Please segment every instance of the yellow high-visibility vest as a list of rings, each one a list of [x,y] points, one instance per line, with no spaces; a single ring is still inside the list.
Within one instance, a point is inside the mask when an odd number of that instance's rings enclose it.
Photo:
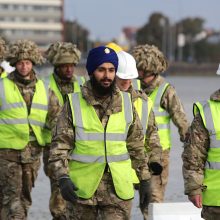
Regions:
[[[45,123],[47,114],[48,106],[48,89],[44,87],[44,83],[40,80],[37,81],[34,95],[32,101],[31,109],[30,114],[28,114],[27,107],[25,102],[18,88],[14,82],[7,78],[3,78],[0,82],[0,144],[0,148],[5,148],[21,150],[26,146],[29,141],[29,127],[30,125],[35,135],[38,142],[40,146],[45,146],[45,141],[49,141],[48,138],[48,132],[45,128]]]
[[[71,179],[78,188],[77,195],[82,198],[86,199],[91,198],[97,189],[102,178],[106,165],[108,164],[112,177],[116,193],[121,199],[127,200],[133,198],[134,196],[131,161],[126,146],[126,141],[129,128],[133,120],[133,114],[130,94],[121,91],[122,101],[122,111],[111,115],[105,128],[103,126],[94,108],[86,102],[81,93],[68,94],[72,112],[73,120],[73,124],[75,132],[75,143],[73,143],[75,147],[70,158],[72,159],[69,164],[69,174]]]
[[[7,72],[3,71],[1,74],[0,78],[4,78],[7,77],[8,73],[7,75]]]
[[[171,139],[170,120],[170,116],[168,112],[160,106],[161,99],[169,84],[165,82],[160,85],[160,86],[155,88],[153,92],[149,95],[148,95],[153,102],[153,110],[155,115],[155,119],[158,127],[158,134],[160,139],[160,143],[162,147],[163,150],[170,149],[171,145]],[[134,79],[133,81],[132,79],[132,84],[135,90],[140,90],[141,86],[140,80]]]
[[[49,87],[52,89],[59,100],[60,103],[63,107],[64,102],[63,97],[60,91],[60,89],[59,89],[54,77],[54,74],[51,74],[49,77]],[[82,86],[86,80],[85,81],[85,77],[81,76],[76,76],[76,81],[73,82],[73,86],[74,90],[73,92],[80,92],[80,86]]]
[[[203,205],[210,206],[220,206],[220,102],[209,100],[205,102],[198,102],[194,104],[194,114],[199,113],[202,118],[204,126],[208,130],[209,134],[210,146],[208,153],[207,159],[205,164],[205,168],[203,184],[208,187],[203,191],[202,196],[202,201]]]

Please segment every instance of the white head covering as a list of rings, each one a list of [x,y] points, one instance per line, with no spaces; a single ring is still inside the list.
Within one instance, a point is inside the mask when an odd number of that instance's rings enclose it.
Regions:
[[[136,62],[133,56],[128,53],[124,51],[121,51],[117,53],[117,54],[119,61],[118,69],[116,73],[117,76],[121,79],[133,79],[138,77],[138,72],[136,66]]]
[[[4,70],[6,73],[10,73],[14,71],[16,69],[14,67],[10,66],[9,62],[8,62],[4,60],[5,61],[2,61],[0,65]]]
[[[219,64],[216,74],[219,75],[220,75],[220,64]]]

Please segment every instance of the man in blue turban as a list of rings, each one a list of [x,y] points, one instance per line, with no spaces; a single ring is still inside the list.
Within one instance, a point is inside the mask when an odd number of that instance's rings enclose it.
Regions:
[[[142,188],[141,203],[148,203],[149,193],[145,186],[146,181],[151,177],[147,165],[148,159],[145,154],[143,145],[144,141],[141,123],[133,106],[129,94],[125,92],[121,92],[115,85],[115,77],[118,66],[118,58],[116,53],[111,49],[104,46],[100,46],[91,50],[88,55],[86,67],[90,78],[81,88],[81,92],[69,94],[63,109],[58,119],[57,125],[54,130],[49,162],[54,178],[58,180],[61,193],[64,199],[67,200],[67,212],[69,219],[75,219],[94,220],[98,217],[105,220],[130,219],[132,200],[134,196],[133,179],[133,172],[136,172]]]
[[[118,64],[118,59],[117,55],[113,49],[104,46],[100,46],[91,50],[88,55],[86,66],[87,71],[90,78],[94,93],[99,96],[105,96],[109,94],[113,91],[113,87],[115,86],[115,72],[117,72]],[[106,70],[106,74],[97,74],[98,70],[99,72],[101,70]]]

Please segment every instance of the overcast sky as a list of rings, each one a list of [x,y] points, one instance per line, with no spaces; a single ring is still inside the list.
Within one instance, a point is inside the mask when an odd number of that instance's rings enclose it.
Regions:
[[[65,9],[64,7],[65,18],[72,21],[76,19],[82,25],[90,31],[90,37],[93,39],[98,39],[107,41],[119,36],[122,28],[128,26],[141,27],[147,22],[150,15],[155,12],[160,12],[169,18],[171,22],[176,22],[187,17],[200,17],[205,19],[205,27],[209,28],[213,28],[216,30],[220,30],[220,0],[108,0],[65,0]]]

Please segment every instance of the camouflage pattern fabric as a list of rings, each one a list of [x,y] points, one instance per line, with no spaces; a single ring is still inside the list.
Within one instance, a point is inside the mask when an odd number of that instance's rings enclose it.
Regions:
[[[53,178],[49,176],[48,166],[49,154],[50,148],[50,144],[43,149],[43,157],[44,171],[46,175],[50,178],[51,194],[50,199],[49,206],[52,217],[53,215],[53,220],[63,220],[67,219],[66,214],[66,201],[65,201],[60,193],[60,189],[59,189],[57,181]],[[76,79],[75,75],[70,81],[65,81],[61,79],[55,74],[54,73],[54,77],[62,95],[65,96],[65,94],[72,93],[74,90],[73,83]],[[51,119],[55,120],[55,118],[53,118]]]
[[[49,162],[50,172],[56,180],[57,179],[64,174],[68,174],[68,155],[74,146],[72,144],[74,141],[74,133],[72,123],[72,118],[69,104],[70,103],[66,102],[58,118],[56,127],[53,131],[53,139],[50,153],[50,157]],[[138,171],[139,179],[150,179],[150,174],[147,165],[148,159],[145,155],[143,148],[143,141],[142,126],[139,117],[134,109],[134,121],[130,127],[129,134],[127,141],[128,152],[129,151],[132,162],[132,167]],[[106,98],[102,100],[94,97],[91,86],[90,81],[87,81],[82,88],[82,93],[87,102],[95,108],[96,112],[99,117],[104,127],[108,120],[109,115],[113,113],[121,111],[121,97],[118,88],[115,88],[112,97]],[[62,139],[62,144],[58,141]]]
[[[162,147],[161,147],[159,138],[158,133],[158,129],[155,120],[155,118],[153,110],[152,109],[149,115],[147,128],[146,132],[145,136],[146,135],[145,143],[144,145],[146,150],[149,157],[149,163],[152,162],[159,162],[157,163],[161,164],[162,151]],[[142,90],[138,91],[134,90],[132,86],[131,86],[128,91],[131,95],[133,103],[134,102],[139,98],[142,98],[143,100],[147,100],[148,98],[146,94]]]
[[[164,167],[164,162],[165,161],[161,160],[163,151],[161,146],[158,134],[158,129],[155,120],[155,118],[153,110],[152,110],[149,115],[148,122],[147,130],[146,131],[145,148],[149,157],[149,163],[152,162],[156,162],[160,164]],[[131,94],[133,102],[139,97],[140,97],[145,100],[149,99],[148,98],[146,94],[142,90],[138,91],[135,91],[132,87],[132,86],[128,89]],[[160,176],[151,175],[151,181],[152,197],[154,197],[156,185],[160,184],[158,180],[157,182],[158,178],[160,181]],[[143,209],[145,210],[141,210],[144,217],[144,220],[146,220],[148,215],[148,209]],[[156,189],[156,193],[158,192]]]
[[[61,175],[68,174],[68,165],[69,155],[74,147],[74,131],[72,123],[72,119],[70,107],[68,102],[66,102],[62,111],[58,118],[57,124],[53,132],[53,138],[51,146],[49,162],[50,173],[54,179],[58,179]],[[139,119],[135,110],[134,111],[134,120],[129,129],[127,140],[127,146],[130,157],[132,161],[132,167],[135,169],[140,180],[145,179],[150,179],[150,173],[147,165],[148,161],[148,157],[146,157],[143,146],[143,140],[142,127]],[[96,112],[102,123],[104,127],[107,122],[110,115],[117,112],[121,111],[121,98],[118,87],[114,89],[112,97],[107,98],[103,99],[96,97],[94,97],[91,86],[90,81],[87,81],[82,88],[82,93],[84,98],[88,103],[94,107]],[[100,184],[97,190],[100,193],[95,193],[92,198],[84,200],[78,199],[76,203],[83,203],[83,207],[93,206],[93,211],[95,205],[98,209],[106,203],[106,209],[118,204],[123,201],[117,197],[115,193],[111,177],[112,176],[107,174],[102,177],[103,184]],[[108,182],[108,189],[107,186],[104,182]],[[72,213],[71,209],[69,213]],[[130,213],[130,207],[129,210]]]
[[[86,220],[96,220],[98,215],[98,219],[113,220],[111,219],[118,220],[128,220],[130,219],[130,215],[132,204],[132,200],[123,201],[116,196],[112,179],[111,175],[109,172],[105,172],[107,173],[104,173],[103,177],[95,194],[94,198],[89,204],[87,200],[82,200],[80,199],[76,202],[72,204],[68,202],[67,208],[68,218],[70,220],[79,220],[77,219]]]
[[[0,37],[0,62],[2,62],[4,60],[6,51],[6,45],[4,40]]]
[[[34,63],[32,64],[41,64],[44,62],[44,58],[42,56],[40,51],[38,47],[34,42],[27,40],[19,40],[12,44],[9,44],[9,48],[8,52],[6,56],[6,60],[10,63],[11,66],[13,66],[20,60],[26,60],[24,59],[30,60]]]
[[[180,136],[180,141],[184,142],[186,138],[186,133],[188,129],[189,125],[183,106],[173,86],[169,85],[162,97],[160,103],[162,108],[163,108],[168,112],[171,117],[171,119],[174,124],[178,129],[179,134]],[[151,202],[163,202],[164,198],[165,191],[168,180],[169,170],[169,154],[170,150],[167,150],[163,151],[161,160],[162,160],[163,171],[162,171],[161,175],[157,176],[152,176],[151,181],[152,193],[152,197]],[[150,95],[154,90],[156,88],[164,82],[165,80],[162,76],[158,75],[157,75],[153,81],[148,85],[141,81],[141,86],[144,92],[148,95]],[[144,210],[142,210],[145,220],[147,219],[148,211],[148,209]]]
[[[205,128],[200,114],[196,114],[189,129],[187,133],[187,139],[184,145],[184,150],[182,154],[183,166],[183,172],[185,192],[186,195],[201,195],[204,188],[203,184],[204,174],[204,169],[206,160],[208,153],[210,140],[209,139],[209,133],[206,128]],[[202,211],[202,217],[207,220],[215,220],[219,219],[220,211],[220,207],[203,206]],[[220,102],[220,89],[210,96],[210,100]]]
[[[33,160],[32,163],[22,163],[21,161],[17,162],[11,161],[4,159],[3,150],[1,150],[0,159],[0,167],[1,165],[0,174],[0,206],[1,214],[0,219],[5,220],[9,220],[14,219],[19,220],[23,220],[27,219],[28,210],[32,203],[31,194],[32,188],[34,187],[34,183],[37,177],[37,174],[40,167],[40,158]],[[37,143],[29,143],[27,148],[32,149],[40,146],[33,146]]]
[[[185,111],[180,99],[177,94],[176,90],[175,89],[172,85],[169,85],[163,95],[161,99],[161,107],[165,109],[169,114],[174,125],[178,128],[178,132],[180,136],[180,142],[184,142],[186,137],[186,133],[188,129],[189,125],[188,119],[187,119]],[[155,88],[162,84],[165,80],[162,76],[158,75],[157,75],[153,81],[148,85],[141,81],[141,86],[144,92],[148,95],[149,95],[153,92]]]
[[[206,220],[219,220],[220,212],[220,207],[218,206],[203,206],[201,214],[201,217]]]
[[[50,63],[55,66],[59,65],[60,64],[71,63],[78,64],[81,57],[81,52],[78,50],[76,45],[69,42],[57,42],[55,43],[50,45],[50,46],[46,52],[45,51],[45,56]]]
[[[168,181],[169,171],[169,156],[170,150],[163,150],[162,153],[161,164],[163,168],[161,175],[152,175],[150,180],[151,184],[152,195],[151,199],[151,203],[160,203],[164,201],[164,198],[166,186]],[[147,220],[148,218],[148,208],[143,209],[145,210],[141,210],[142,214],[143,214],[144,220]]]
[[[40,165],[40,158],[42,154],[42,147],[35,141],[30,141],[27,145],[23,150],[4,149],[0,149],[0,166],[5,169],[0,169],[0,177],[1,181],[0,185],[0,205],[1,219],[8,220],[14,219],[23,220],[27,218],[28,210],[32,203],[31,196],[31,190],[34,186],[34,182],[35,182]],[[27,106],[27,111],[30,112],[32,100],[34,93],[37,80],[35,73],[32,71],[30,80],[26,80],[19,76],[19,75],[16,71],[9,74],[8,78],[14,82],[17,86]],[[51,120],[52,116],[56,115],[60,110],[59,102],[55,95],[52,96],[52,91],[49,92],[50,100],[49,98],[48,115],[46,125],[50,128],[55,121]],[[30,126],[30,136],[34,137],[33,131]]]
[[[168,66],[167,60],[163,54],[156,46],[152,45],[144,44],[146,45],[139,45],[133,48],[133,49],[131,52],[131,53],[134,57],[136,61],[137,69],[140,70],[144,71],[146,75],[154,73],[155,74],[159,74],[167,70]]]
[[[151,200],[152,204],[154,202],[159,203],[163,202],[165,193],[165,189],[168,181],[169,169],[169,158],[170,150],[164,150],[162,154],[162,164],[161,164],[163,168],[161,175],[157,176],[153,175],[151,178],[151,182],[152,196]]]

